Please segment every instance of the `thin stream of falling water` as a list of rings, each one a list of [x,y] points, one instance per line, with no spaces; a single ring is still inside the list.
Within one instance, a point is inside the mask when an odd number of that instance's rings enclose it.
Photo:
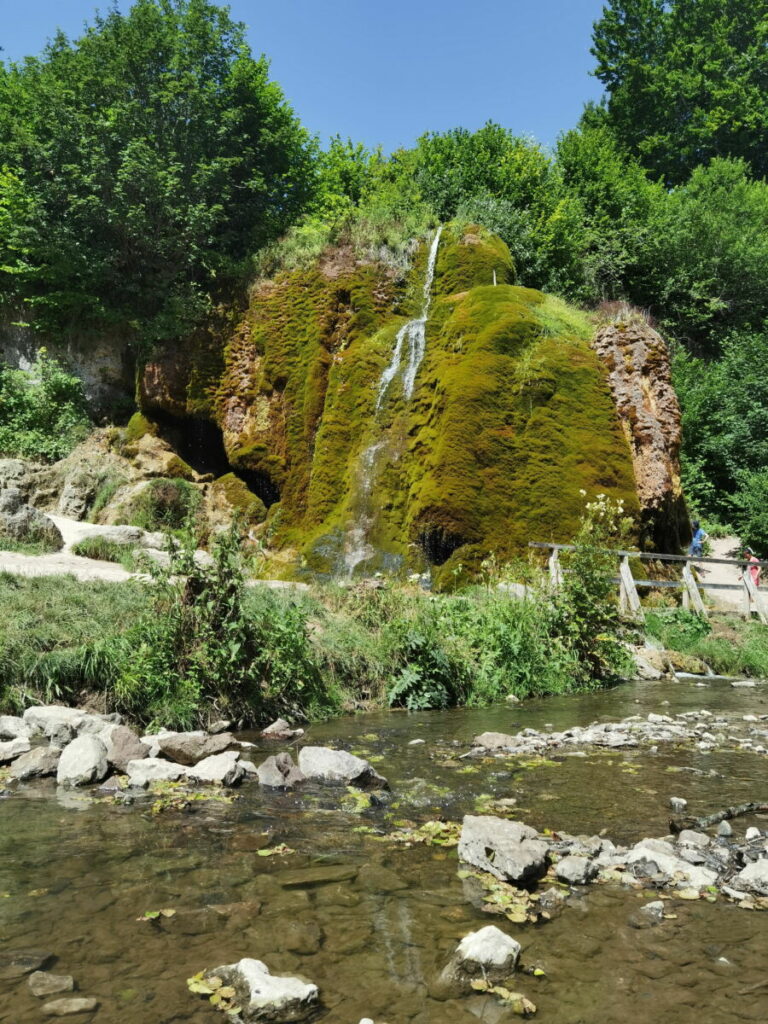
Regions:
[[[375,411],[379,411],[390,385],[401,369],[404,344],[408,342],[408,361],[402,376],[405,401],[411,401],[417,373],[425,353],[426,343],[426,328],[429,312],[438,248],[443,225],[437,228],[430,247],[423,290],[423,301],[420,317],[407,322],[397,333],[392,357],[380,376]],[[378,473],[380,460],[385,448],[385,439],[380,439],[367,447],[361,455],[358,472],[355,518],[346,531],[344,550],[344,565],[347,575],[351,577],[358,565],[372,557],[375,552],[367,537],[375,519],[375,511],[372,506],[371,497],[374,481]]]

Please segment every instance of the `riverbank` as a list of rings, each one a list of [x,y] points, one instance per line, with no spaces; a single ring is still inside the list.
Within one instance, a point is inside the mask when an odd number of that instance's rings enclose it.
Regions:
[[[230,790],[192,784],[191,791],[215,798],[171,801],[166,793],[134,789],[99,794],[97,787],[67,789],[45,779],[14,784],[12,796],[0,801],[0,891],[3,895],[3,952],[46,952],[46,969],[75,977],[81,997],[97,1000],[96,1022],[128,1024],[185,1020],[205,1024],[221,1019],[206,999],[188,993],[185,979],[221,964],[257,957],[276,975],[300,976],[318,987],[326,1024],[355,1024],[363,1017],[391,1024],[462,1024],[509,1015],[495,994],[440,992],[438,982],[462,938],[492,923],[523,946],[509,988],[535,1003],[542,1024],[584,1019],[650,1021],[673,1011],[676,1024],[761,1019],[767,914],[746,911],[726,893],[684,883],[630,851],[651,842],[655,857],[676,856],[692,868],[710,870],[707,860],[727,854],[765,858],[766,819],[754,815],[731,820],[732,837],[719,837],[717,824],[693,845],[668,834],[672,798],[688,800],[683,816],[695,818],[760,797],[767,761],[754,730],[767,729],[764,686],[739,687],[713,678],[672,682],[636,682],[608,690],[528,700],[521,705],[407,714],[379,712],[314,724],[296,741],[274,742],[246,732],[234,738],[253,745],[240,754],[257,766],[279,751],[299,760],[298,747],[336,748],[368,761],[390,786],[387,797],[364,805],[346,789],[309,780],[290,789],[274,789],[246,779]],[[461,825],[465,816],[535,829],[550,861],[534,884],[501,883],[491,900],[458,846],[425,841],[435,820]],[[23,977],[1,982],[6,1006],[18,1024],[37,1022],[41,1006]],[[511,749],[465,758],[488,731],[548,744],[541,753]],[[561,880],[566,853],[591,860],[616,856],[592,884]],[[579,727],[603,736],[637,732],[638,746],[564,742]],[[716,737],[709,750],[703,730]]]

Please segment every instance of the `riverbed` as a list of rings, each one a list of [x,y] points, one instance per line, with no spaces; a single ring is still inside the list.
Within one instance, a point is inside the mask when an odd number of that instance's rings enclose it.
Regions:
[[[494,923],[522,943],[522,964],[545,972],[540,976],[521,974],[516,987],[536,1004],[541,1024],[608,1024],[665,1020],[672,1024],[768,1021],[768,913],[749,911],[725,900],[668,900],[669,916],[655,927],[637,927],[637,912],[655,893],[612,885],[592,885],[571,898],[561,914],[538,924],[518,924],[484,913],[467,899],[454,848],[391,843],[386,836],[405,824],[441,818],[455,822],[499,799],[515,800],[513,817],[537,828],[605,836],[622,843],[667,834],[670,796],[688,800],[687,813],[697,817],[740,802],[768,799],[768,757],[740,750],[700,752],[689,744],[545,758],[464,758],[473,737],[488,730],[512,733],[526,727],[559,729],[653,712],[671,714],[704,708],[736,715],[768,713],[768,687],[734,690],[726,680],[633,683],[605,692],[529,701],[519,706],[423,713],[378,712],[311,726],[311,743],[343,747],[370,760],[391,783],[393,802],[356,813],[337,790],[308,787],[286,794],[243,785],[232,802],[200,802],[191,813],[151,813],[151,797],[127,804],[80,791],[57,794],[54,783],[28,785],[0,803],[0,949],[49,951],[51,970],[76,977],[79,993],[99,999],[96,1014],[72,1019],[109,1024],[215,1023],[226,1018],[187,991],[186,979],[199,971],[246,957],[262,959],[274,973],[299,974],[320,986],[325,1024],[356,1024],[364,1016],[380,1024],[469,1024],[519,1020],[488,994],[443,1002],[429,997],[429,986],[466,932]],[[41,1005],[23,980],[0,981],[0,1021],[18,1024],[41,1021]],[[277,746],[249,735],[256,763]],[[765,818],[739,818],[733,824],[736,835],[751,825],[767,830]],[[263,857],[258,849],[281,844],[295,852]],[[144,920],[144,914],[162,909],[174,913]]]

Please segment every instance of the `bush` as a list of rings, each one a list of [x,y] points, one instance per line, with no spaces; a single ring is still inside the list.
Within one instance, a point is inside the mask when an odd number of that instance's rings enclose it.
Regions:
[[[60,363],[47,355],[46,350],[41,348],[36,361],[28,370],[13,369],[6,365],[0,365],[0,457],[22,457],[44,462],[55,461],[66,456],[88,433],[90,425],[82,382],[76,377],[66,372]]]
[[[194,519],[200,510],[202,500],[199,490],[188,481],[178,478],[158,478],[150,481],[142,490],[133,503],[131,518],[131,524],[150,531],[165,530],[181,530]]]

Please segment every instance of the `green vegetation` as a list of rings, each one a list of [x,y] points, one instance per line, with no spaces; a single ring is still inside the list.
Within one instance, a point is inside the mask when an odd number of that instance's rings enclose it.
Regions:
[[[181,478],[157,478],[149,481],[142,489],[133,501],[130,511],[130,524],[149,531],[169,530],[178,531],[193,522],[200,508],[202,498],[199,491],[188,481]]]
[[[102,536],[93,536],[84,538],[73,545],[71,549],[73,554],[83,557],[121,564],[127,567],[132,567],[134,562],[133,549],[128,545],[119,543]]]
[[[50,553],[60,550],[60,546],[45,540],[34,540],[20,541],[0,533],[0,550],[30,555],[38,555]]]
[[[54,331],[115,326],[134,344],[170,340],[194,326],[223,297],[228,299],[241,281],[252,253],[287,229],[314,192],[314,145],[270,78],[266,59],[254,60],[245,41],[244,26],[231,20],[227,10],[205,0],[138,0],[123,14],[114,7],[95,18],[82,37],[73,42],[58,32],[40,57],[0,66],[0,298],[12,308],[24,306],[35,327]]]
[[[54,461],[67,455],[89,432],[90,423],[81,381],[67,372],[57,360],[41,349],[35,362],[28,370],[14,369],[0,363],[0,457],[23,457],[38,461]]]
[[[730,675],[768,678],[768,628],[755,621],[744,622],[732,616],[715,616],[707,621],[681,609],[660,610],[646,613],[646,626],[648,634],[668,649],[699,658],[711,667],[715,672]]]

